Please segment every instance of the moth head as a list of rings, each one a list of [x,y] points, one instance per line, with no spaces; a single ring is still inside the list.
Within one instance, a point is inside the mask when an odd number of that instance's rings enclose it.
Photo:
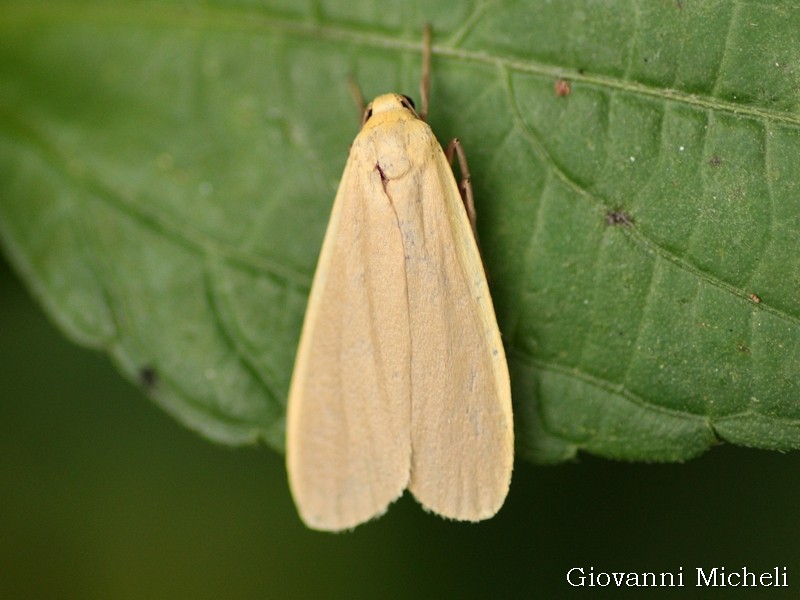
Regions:
[[[413,100],[409,97],[404,95],[392,93],[383,95],[376,98],[368,104],[364,112],[362,120],[362,126],[366,124],[373,116],[390,111],[402,111],[407,113],[414,118],[419,118],[416,112]]]

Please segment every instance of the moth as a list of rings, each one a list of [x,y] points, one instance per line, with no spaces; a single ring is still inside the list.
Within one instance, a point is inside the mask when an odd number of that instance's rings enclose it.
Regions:
[[[378,96],[364,110],[361,130],[352,144],[334,203],[310,294],[288,398],[286,451],[287,469],[292,494],[302,520],[312,529],[341,532],[380,515],[407,489],[428,510],[451,520],[478,521],[492,517],[501,507],[509,490],[514,452],[513,421],[508,367],[475,234],[472,190],[464,152],[456,138],[443,150],[426,121],[430,57],[430,27],[425,30],[423,49],[422,110],[418,113],[409,97],[393,93]],[[458,186],[450,164],[456,153],[464,181]]]

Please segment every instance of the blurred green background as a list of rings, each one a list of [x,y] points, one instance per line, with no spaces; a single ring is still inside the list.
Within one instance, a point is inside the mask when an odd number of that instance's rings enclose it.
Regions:
[[[587,457],[556,468],[517,464],[508,502],[496,518],[479,525],[450,523],[424,513],[410,498],[403,498],[387,515],[346,535],[311,533],[299,523],[288,492],[282,458],[266,448],[230,449],[213,445],[178,425],[117,374],[106,356],[74,346],[62,337],[24,290],[5,262],[0,267],[0,395],[0,598],[118,598],[427,598],[694,597],[790,598],[799,572],[798,507],[800,456],[722,446],[685,465],[622,464]],[[687,587],[670,590],[570,589],[564,575],[574,566],[594,567],[596,571],[675,571],[683,565]],[[699,566],[759,570],[787,566],[790,588],[749,590],[692,588],[694,568]]]

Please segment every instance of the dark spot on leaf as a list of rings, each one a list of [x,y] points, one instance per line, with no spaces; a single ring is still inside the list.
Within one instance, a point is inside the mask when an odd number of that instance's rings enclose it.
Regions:
[[[719,156],[715,155],[714,155],[709,159],[708,164],[713,167],[716,167],[722,164],[722,160]]]
[[[140,369],[138,374],[140,385],[148,390],[154,389],[158,383],[158,377],[155,368],[151,366],[145,366]]]
[[[605,218],[606,224],[610,226],[622,225],[623,226],[632,226],[634,222],[633,218],[626,212],[619,210],[614,210],[606,213]]]

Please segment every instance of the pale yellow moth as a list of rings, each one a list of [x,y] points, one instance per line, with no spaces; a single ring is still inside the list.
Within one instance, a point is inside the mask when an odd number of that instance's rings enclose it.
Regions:
[[[301,518],[310,529],[343,531],[382,514],[407,488],[426,509],[452,520],[477,521],[492,517],[501,507],[509,489],[513,460],[513,422],[507,364],[474,231],[474,211],[465,158],[456,139],[448,147],[447,157],[426,122],[430,31],[426,28],[423,57],[422,106],[419,116],[408,98],[394,93],[377,97],[366,109],[361,130],[352,145],[336,196],[311,290],[288,399],[286,455],[290,487]],[[453,152],[458,154],[462,175],[463,200],[450,165]]]

